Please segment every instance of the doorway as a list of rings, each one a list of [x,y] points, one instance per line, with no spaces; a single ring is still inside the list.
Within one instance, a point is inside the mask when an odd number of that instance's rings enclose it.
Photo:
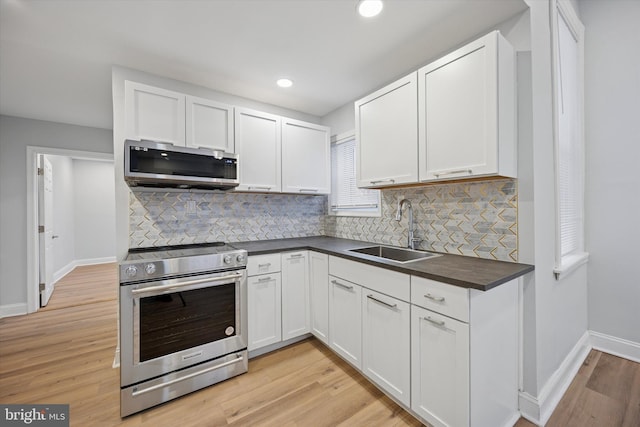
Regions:
[[[115,235],[115,208],[113,155],[109,154],[29,146],[27,150],[27,269],[27,313],[36,312],[40,307],[40,292],[41,284],[40,273],[43,256],[40,252],[39,216],[38,212],[40,205],[38,187],[38,157],[43,156],[53,160],[53,186],[54,208],[52,232],[57,238],[52,240],[53,276],[54,283],[77,266],[111,262],[115,261],[115,241],[112,249],[106,253],[104,248]],[[60,182],[56,183],[56,176]]]

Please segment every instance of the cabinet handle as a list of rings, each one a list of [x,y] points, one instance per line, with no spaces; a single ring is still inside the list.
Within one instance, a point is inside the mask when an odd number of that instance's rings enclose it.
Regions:
[[[390,304],[386,302],[376,298],[372,295],[367,295],[367,299],[368,298],[379,303],[384,305],[390,308],[396,308],[397,306],[397,304]]]
[[[332,280],[331,283],[333,284],[341,287],[348,290],[352,290],[354,286],[346,285],[335,280]]]
[[[429,293],[428,293],[423,296],[436,302],[443,302],[445,301],[445,297],[435,296]]]
[[[248,190],[268,190],[266,191],[271,190],[272,187],[270,186],[248,186]]]
[[[262,264],[258,264],[258,268],[267,267],[271,266],[271,263],[266,263]]]
[[[461,173],[465,173],[472,174],[472,169],[460,169],[462,170],[457,170],[447,171],[443,172],[435,173],[434,174],[435,177],[439,177],[445,175],[457,174]]]
[[[380,180],[376,180],[370,181],[371,184],[375,184],[388,182],[391,183],[395,183],[395,180],[393,179],[384,179]]]
[[[304,256],[303,254],[292,254],[289,259],[300,258]]]
[[[319,189],[316,189],[313,188],[309,189],[299,189],[299,192],[304,193],[315,193],[319,192]]]
[[[268,282],[274,280],[271,276],[269,276],[267,277],[260,278],[259,277],[258,282],[265,283],[263,282]]]
[[[428,317],[424,317],[423,319],[437,326],[439,326],[441,327],[445,325],[445,321],[432,319],[430,316],[426,316]]]

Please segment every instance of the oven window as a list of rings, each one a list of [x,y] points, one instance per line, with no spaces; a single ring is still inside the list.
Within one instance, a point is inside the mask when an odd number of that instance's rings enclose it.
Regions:
[[[142,298],[140,300],[140,328],[139,332],[140,356],[141,362],[216,341],[236,335],[236,283],[228,284],[187,291]]]

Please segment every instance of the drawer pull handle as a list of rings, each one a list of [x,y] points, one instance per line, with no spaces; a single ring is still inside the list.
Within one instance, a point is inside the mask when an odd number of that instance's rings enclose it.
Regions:
[[[266,263],[262,264],[258,264],[258,268],[267,267],[271,266],[271,263]]]
[[[397,304],[390,304],[386,302],[376,298],[372,295],[367,295],[367,299],[368,298],[379,303],[384,305],[390,308],[396,308],[397,306]]]
[[[460,169],[462,170],[458,170],[446,171],[438,173],[434,173],[434,176],[437,178],[441,176],[455,174],[466,173],[470,175],[472,174],[472,169]]]
[[[258,282],[262,283],[267,282],[274,280],[271,276],[266,277],[260,278],[259,277]]]
[[[439,326],[441,327],[445,325],[445,321],[432,319],[430,316],[426,316],[428,317],[424,317],[423,319],[437,326]]]
[[[424,297],[434,301],[437,302],[443,302],[445,301],[445,297],[435,296],[429,293],[428,293],[424,295]]]
[[[300,258],[304,256],[303,254],[295,254],[291,255],[289,259]]]
[[[387,183],[385,182],[391,183],[395,183],[395,180],[393,179],[383,179],[379,180],[373,180],[369,182],[373,185],[381,183]]]
[[[354,286],[346,285],[335,280],[332,280],[331,283],[333,284],[341,287],[348,290],[352,290]]]

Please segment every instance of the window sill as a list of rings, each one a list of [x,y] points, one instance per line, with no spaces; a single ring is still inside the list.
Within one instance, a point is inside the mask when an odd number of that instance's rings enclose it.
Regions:
[[[569,255],[564,257],[560,265],[555,267],[553,272],[557,281],[564,278],[580,267],[582,265],[587,263],[590,255],[586,252],[582,252],[575,254]]]
[[[329,216],[338,217],[381,217],[381,211],[373,212],[351,211],[345,211],[333,212],[329,211]]]

